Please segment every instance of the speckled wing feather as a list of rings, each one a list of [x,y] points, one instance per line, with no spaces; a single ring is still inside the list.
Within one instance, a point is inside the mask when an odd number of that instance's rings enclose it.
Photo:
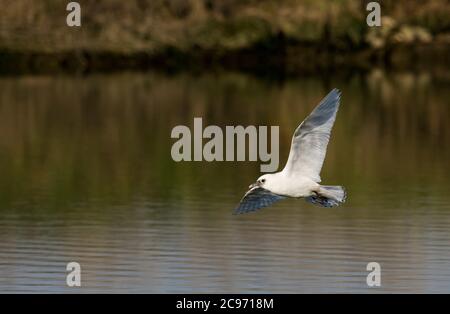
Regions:
[[[252,188],[245,194],[237,208],[234,210],[234,214],[240,214],[257,211],[259,209],[270,206],[273,203],[286,198],[286,197],[272,193],[270,191],[260,187]]]

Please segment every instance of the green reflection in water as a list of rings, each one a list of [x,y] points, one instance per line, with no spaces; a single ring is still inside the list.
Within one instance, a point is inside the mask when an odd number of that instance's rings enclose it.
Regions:
[[[204,125],[280,125],[280,168],[286,160],[293,130],[332,87],[339,87],[343,93],[342,104],[332,137],[322,175],[324,183],[346,185],[350,192],[349,202],[364,202],[358,191],[370,189],[381,192],[389,185],[391,193],[430,191],[448,185],[449,153],[449,92],[446,81],[427,74],[395,73],[387,74],[376,70],[369,74],[345,78],[333,77],[325,81],[315,78],[301,78],[274,83],[239,74],[214,74],[192,77],[185,75],[170,77],[154,74],[122,74],[81,77],[35,77],[1,78],[0,84],[0,206],[3,211],[26,204],[28,210],[63,210],[72,204],[96,202],[96,206],[129,202],[136,199],[149,199],[155,202],[188,199],[200,199],[207,193],[212,201],[225,195],[234,197],[229,202],[237,202],[248,185],[260,174],[258,162],[173,162],[170,156],[171,140],[170,131],[176,125],[183,124],[192,127],[194,117],[203,117]]]

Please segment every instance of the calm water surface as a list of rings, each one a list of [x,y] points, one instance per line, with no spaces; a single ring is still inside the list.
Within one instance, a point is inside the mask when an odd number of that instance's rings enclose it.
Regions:
[[[57,77],[35,76],[0,78],[0,292],[54,292],[247,293],[268,292],[291,293],[320,292],[450,292],[450,137],[449,76],[423,73],[386,73],[375,71],[350,77],[313,77],[274,81],[260,80],[241,74],[176,75],[130,74],[93,75],[85,77]],[[329,209],[316,207],[301,200],[286,200],[252,215],[232,216],[232,211],[250,183],[260,174],[258,162],[173,162],[170,155],[172,127],[180,124],[192,126],[194,117],[203,117],[204,125],[280,125],[280,168],[286,159],[293,130],[333,86],[342,89],[343,98],[322,174],[323,184],[344,184],[350,195],[343,207]],[[375,289],[366,286],[366,264],[373,261],[380,263],[382,270],[382,287]],[[82,288],[66,287],[66,263],[78,261],[82,268]]]

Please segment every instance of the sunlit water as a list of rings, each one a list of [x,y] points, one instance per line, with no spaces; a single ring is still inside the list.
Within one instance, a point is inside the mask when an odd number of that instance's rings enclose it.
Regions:
[[[448,78],[424,73],[374,73],[350,77],[300,78],[278,81],[261,80],[241,74],[182,75],[132,74],[95,75],[84,77],[3,77],[0,82],[0,292],[24,292],[250,293],[267,292],[290,293],[323,292],[450,292],[450,154],[449,99]],[[348,200],[342,207],[330,209],[316,207],[301,200],[287,200],[254,214],[233,216],[232,211],[250,183],[260,175],[258,162],[174,162],[171,158],[171,129],[178,124],[193,126],[193,117],[202,117],[205,125],[280,125],[280,168],[286,159],[293,130],[333,86],[343,91],[342,104],[332,136],[322,174],[323,184],[343,184],[349,192]],[[66,264],[72,261],[80,262],[82,269],[82,288],[66,287]],[[366,264],[377,261],[382,267],[381,288],[368,288]]]

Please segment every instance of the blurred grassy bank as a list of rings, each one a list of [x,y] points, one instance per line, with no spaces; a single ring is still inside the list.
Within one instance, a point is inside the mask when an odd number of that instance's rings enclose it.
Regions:
[[[66,6],[69,1],[51,0],[0,0],[2,9],[0,25],[0,71],[7,72],[111,70],[120,69],[160,67],[166,69],[220,67],[254,71],[275,69],[290,72],[335,68],[344,66],[362,68],[369,68],[375,63],[382,63],[392,67],[423,67],[448,65],[447,59],[450,43],[450,7],[447,0],[398,0],[382,1],[382,27],[369,28],[366,23],[366,1],[342,0],[308,0],[302,1],[284,0],[137,0],[79,1],[82,12],[82,27],[71,28],[66,25]]]

